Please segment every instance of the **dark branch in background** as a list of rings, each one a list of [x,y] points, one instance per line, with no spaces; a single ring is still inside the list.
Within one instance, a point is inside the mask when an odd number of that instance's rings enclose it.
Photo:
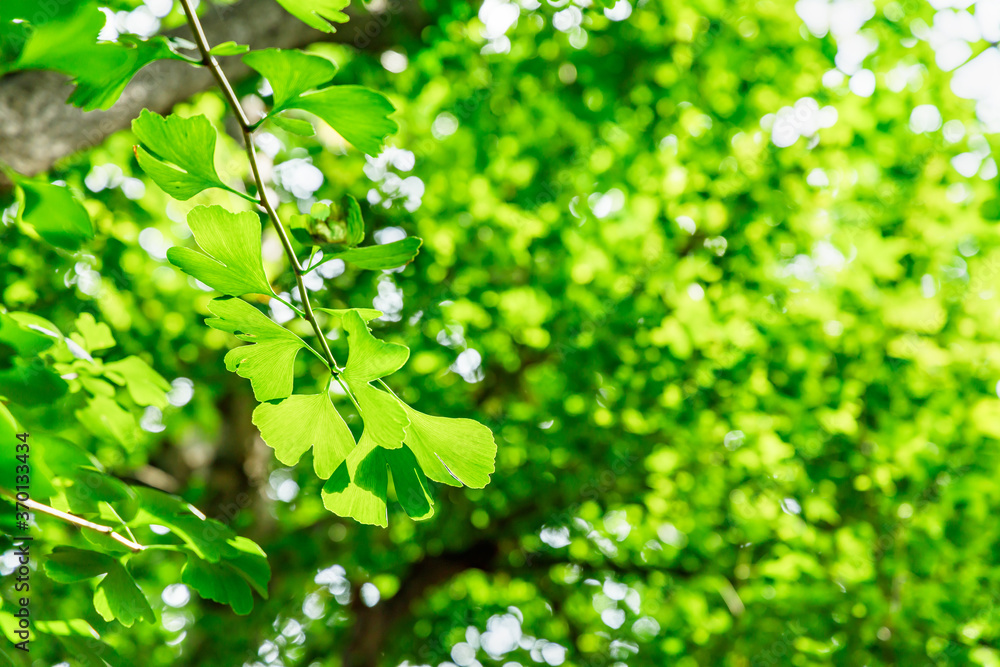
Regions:
[[[178,61],[164,60],[155,62],[142,70],[129,85],[117,103],[107,111],[84,112],[65,103],[73,88],[66,76],[52,72],[18,72],[0,79],[0,161],[22,174],[33,175],[48,169],[59,160],[77,151],[100,144],[110,135],[129,126],[143,108],[166,114],[176,104],[212,87],[215,82],[208,69],[195,68]],[[370,14],[358,9],[359,3],[353,3],[350,10],[351,20],[332,35],[316,31],[286,12],[273,0],[242,0],[234,5],[210,8],[202,18],[205,32],[212,43],[232,41],[255,48],[275,47],[294,48],[325,40],[350,45],[363,50],[381,51],[397,41],[401,35],[419,35],[425,20],[416,3],[390,0],[381,14]],[[225,58],[223,69],[230,80],[243,79],[251,72],[238,57]],[[192,39],[187,27],[167,33],[174,36]],[[0,175],[0,190],[10,186]]]

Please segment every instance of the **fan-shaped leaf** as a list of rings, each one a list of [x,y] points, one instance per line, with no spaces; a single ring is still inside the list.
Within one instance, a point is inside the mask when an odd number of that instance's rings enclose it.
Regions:
[[[398,124],[388,116],[396,110],[384,95],[364,87],[351,85],[333,86],[310,92],[333,78],[337,70],[336,65],[321,57],[290,50],[266,49],[246,54],[243,61],[269,80],[274,94],[271,117],[289,109],[300,109],[316,115],[332,127],[347,141],[367,154],[374,155],[379,152],[386,136],[398,130]]]
[[[256,408],[253,414],[253,423],[258,427],[265,442],[274,449],[277,459],[288,466],[295,465],[306,450],[313,447],[313,462],[316,473],[322,479],[328,479],[356,445],[354,439],[346,423],[331,402],[327,392],[313,395],[294,395],[278,403],[263,403]]]
[[[243,197],[244,195],[224,184],[215,169],[214,158],[217,132],[204,115],[185,118],[172,114],[166,118],[148,110],[143,110],[132,124],[133,130],[143,146],[136,147],[136,156],[140,165],[158,186],[177,199],[186,200],[206,189],[216,187],[224,189]]]
[[[137,620],[155,621],[155,615],[146,598],[124,566],[116,559],[103,553],[69,547],[56,547],[46,559],[44,567],[48,576],[56,582],[69,583],[85,580],[104,574],[104,577],[98,585],[94,597],[94,607],[106,621],[117,620],[128,628]]]
[[[88,213],[81,203],[75,199],[69,189],[63,186],[20,180],[18,184],[24,194],[24,207],[20,218],[33,226],[42,239],[54,246],[72,251],[79,249],[83,241],[94,238],[94,230]]]
[[[183,271],[226,295],[239,296],[249,293],[274,295],[264,271],[261,255],[261,225],[257,215],[248,212],[232,213],[220,206],[197,206],[188,215],[188,224],[198,244],[205,254],[187,248],[173,247],[167,251],[168,260]]]
[[[210,301],[209,308],[217,317],[205,320],[210,327],[233,333],[241,340],[254,343],[233,349],[224,358],[228,370],[237,372],[240,376],[250,379],[256,399],[261,402],[289,397],[293,389],[295,357],[300,349],[309,347],[299,337],[271,320],[251,305],[237,298],[225,297]]]
[[[282,7],[308,25],[318,30],[330,33],[336,32],[331,22],[344,23],[348,21],[348,16],[341,11],[349,5],[349,0],[277,0]]]

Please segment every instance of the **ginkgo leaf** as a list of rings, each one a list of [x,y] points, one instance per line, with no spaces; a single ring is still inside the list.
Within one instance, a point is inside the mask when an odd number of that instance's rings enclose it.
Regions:
[[[348,335],[349,353],[347,365],[342,375],[358,403],[364,424],[364,434],[377,445],[392,449],[401,448],[408,419],[395,397],[372,386],[370,382],[395,372],[404,365],[409,355],[409,350],[404,346],[378,340],[371,333],[361,315],[354,310],[343,315],[343,326]]]
[[[190,62],[188,58],[178,53],[176,49],[184,45],[183,41],[160,35],[154,36],[147,39],[141,39],[132,35],[123,34],[118,36],[118,42],[113,44],[100,43],[92,45],[96,49],[114,49],[114,54],[109,53],[107,59],[111,61],[111,66],[104,70],[94,67],[89,67],[81,63],[72,71],[68,72],[73,77],[76,88],[67,101],[87,111],[110,108],[120,97],[127,85],[139,71],[154,61],[169,59]]]
[[[130,356],[121,360],[104,364],[104,376],[120,386],[124,385],[132,398],[137,404],[145,406],[153,406],[163,409],[168,405],[166,394],[171,389],[171,385],[158,373],[143,360],[136,356]]]
[[[331,86],[312,92],[308,92],[328,82],[336,74],[337,66],[320,56],[306,54],[292,50],[267,49],[252,52],[244,56],[244,61],[268,80],[272,87],[274,98],[270,117],[289,109],[300,109],[316,115],[332,127],[347,141],[367,154],[376,155],[380,150],[385,137],[399,129],[397,123],[388,117],[395,109],[389,100],[382,94],[364,87],[355,85]]]
[[[272,90],[273,97],[272,114],[285,109],[287,103],[303,93],[314,89],[328,82],[336,75],[338,68],[336,64],[322,56],[306,54],[296,49],[270,49],[254,50],[243,57],[244,62],[268,80]]]
[[[73,195],[67,187],[19,179],[18,184],[24,194],[24,207],[21,213],[21,220],[32,225],[42,239],[54,246],[72,251],[79,249],[83,241],[92,239],[94,235],[93,225],[85,208]]]
[[[15,355],[23,357],[33,357],[52,346],[54,342],[53,338],[24,325],[8,313],[0,313],[0,346],[7,346]],[[9,355],[4,350],[0,355],[0,361],[5,361]]]
[[[277,459],[286,465],[294,466],[308,448],[313,447],[313,462],[316,473],[322,479],[328,479],[345,459],[355,446],[354,438],[346,423],[333,405],[327,392],[312,395],[293,395],[280,402],[260,404],[253,413],[252,421],[258,427],[265,442],[274,449]]]
[[[114,347],[116,343],[110,328],[106,323],[97,321],[93,314],[84,311],[74,323],[77,333],[69,335],[71,339],[90,353]]]
[[[221,522],[207,518],[191,506],[177,498],[151,488],[135,487],[135,491],[139,498],[139,509],[131,525],[140,526],[157,525],[167,528],[170,532],[178,537],[195,553],[204,560],[215,562],[235,555],[234,549],[230,542],[236,538],[235,534]]]
[[[349,351],[348,361],[342,377],[350,383],[366,383],[389,375],[400,369],[406,362],[409,356],[409,349],[402,345],[381,341],[373,336],[361,314],[354,308],[343,314],[343,326],[348,335]]]
[[[400,401],[409,419],[405,443],[415,456],[425,474],[435,481],[454,486],[464,485],[473,488],[483,488],[490,482],[490,476],[494,471],[497,448],[492,431],[484,425],[471,419],[433,416],[422,413]]]
[[[281,115],[276,115],[271,117],[271,121],[280,128],[286,131],[301,136],[308,137],[315,135],[315,130],[312,124],[308,120]]]
[[[218,205],[195,207],[188,215],[188,224],[199,246],[207,255],[184,247],[173,247],[167,250],[167,259],[186,273],[224,294],[234,296],[250,293],[274,295],[264,271],[261,253],[261,225],[257,216],[251,212],[233,213]]]
[[[128,411],[124,409],[113,399],[106,396],[95,396],[87,400],[87,407],[74,411],[78,421],[96,436],[108,439],[119,443],[128,450],[133,450],[140,436],[140,431],[134,416]]]
[[[308,25],[320,31],[331,33],[335,32],[335,28],[330,22],[343,23],[347,22],[349,17],[341,11],[349,5],[349,0],[276,0],[282,7]]]
[[[260,402],[289,397],[292,393],[294,377],[294,361],[299,350],[308,346],[302,339],[270,319],[245,301],[231,297],[213,299],[208,307],[216,317],[205,320],[207,325],[216,329],[233,333],[241,340],[252,343],[232,350],[225,356],[225,362],[228,370],[237,372],[241,377],[250,379],[255,397]]]
[[[99,35],[107,19],[94,2],[83,3],[69,11],[73,4],[59,2],[51,8],[61,5],[62,12],[40,11],[36,2],[33,7],[12,8],[12,16],[33,22],[33,29],[25,34],[24,43],[15,61],[6,67],[0,64],[0,71],[11,70],[46,69],[59,71],[71,77],[76,88],[67,101],[87,111],[110,108],[119,97],[130,80],[147,64],[162,59],[190,60],[175,50],[185,43],[181,40],[159,35],[144,39],[128,34],[119,35],[116,42],[100,40]],[[50,20],[36,21],[38,17],[51,17]]]
[[[342,309],[314,308],[314,311],[322,312],[330,316],[327,325],[339,328],[343,327],[343,320],[344,316],[351,312],[356,312],[363,320],[366,324],[382,316],[382,311],[369,308],[350,308]]]
[[[94,597],[94,607],[106,621],[117,620],[128,628],[137,620],[155,621],[155,615],[146,598],[124,566],[116,559],[103,553],[69,547],[56,547],[46,559],[44,567],[47,575],[56,582],[71,583],[85,580],[101,575],[105,575],[98,585]]]
[[[158,186],[176,199],[186,200],[208,188],[219,187],[242,197],[246,196],[224,184],[215,169],[214,158],[217,134],[215,129],[204,115],[185,118],[172,114],[166,118],[156,113],[144,109],[132,124],[133,131],[144,146],[136,146],[136,158],[143,169]]]
[[[226,41],[214,46],[210,51],[210,55],[215,56],[229,56],[245,54],[250,50],[250,46],[239,44],[233,41]]]
[[[386,137],[398,131],[398,124],[388,116],[396,110],[391,102],[382,94],[361,86],[345,85],[329,87],[319,91],[298,96],[286,105],[287,108],[297,108],[314,114],[331,126],[348,142],[366,154],[374,156],[379,153]]]
[[[408,515],[417,520],[428,518],[433,515],[433,502],[430,496],[428,484],[413,455],[407,448],[388,449],[378,446],[366,432],[345,462],[324,485],[321,493],[324,504],[329,510],[341,516],[353,518],[359,522],[372,525],[387,526],[387,511],[388,485],[390,473],[398,500]]]
[[[408,237],[401,240],[386,244],[351,248],[334,254],[329,259],[337,258],[355,265],[362,269],[373,270],[389,269],[402,266],[413,260],[416,256],[422,243],[422,239],[415,237]]]
[[[370,382],[390,374],[405,364],[409,352],[405,347],[377,340],[368,329],[361,313],[351,310],[342,315],[344,329],[348,333],[349,355],[347,365],[342,375],[361,408],[364,428],[360,442],[323,487],[324,506],[340,515],[352,517],[361,522],[386,526],[388,482],[391,477],[397,498],[408,515],[416,519],[425,518],[434,512],[426,478],[454,486],[485,487],[495,469],[496,444],[490,428],[472,420],[430,416],[412,409],[392,393],[372,386]],[[398,440],[400,427],[403,432],[403,445]]]
[[[248,614],[253,608],[252,588],[258,592],[263,598],[267,598],[267,585],[270,578],[270,569],[265,555],[258,545],[245,538],[238,537],[230,541],[236,552],[233,556],[215,563],[201,559],[191,553],[182,572],[181,580],[195,590],[203,597],[232,607],[235,613],[242,615]]]

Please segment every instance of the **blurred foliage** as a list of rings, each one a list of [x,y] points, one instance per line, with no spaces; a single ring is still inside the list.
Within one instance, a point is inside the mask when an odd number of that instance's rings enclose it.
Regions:
[[[854,30],[876,46],[862,59],[876,86],[837,73],[851,35],[813,35],[790,3],[647,0],[618,22],[596,7],[484,4],[423,0],[428,27],[381,54],[318,42],[307,50],[336,61],[338,82],[366,85],[391,97],[400,131],[380,156],[367,158],[321,122],[310,137],[297,125],[267,127],[258,144],[288,219],[352,194],[377,240],[424,239],[418,257],[402,271],[370,272],[331,259],[308,285],[322,308],[375,307],[387,316],[370,324],[378,337],[410,347],[410,362],[391,377],[400,398],[434,414],[476,417],[497,434],[497,471],[485,490],[435,486],[438,513],[416,524],[390,504],[389,529],[359,525],[327,512],[308,452],[293,469],[279,464],[252,424],[253,394],[222,362],[232,337],[204,326],[212,296],[166,261],[168,247],[193,244],[184,218],[195,205],[241,206],[236,196],[217,189],[175,202],[142,175],[125,131],[49,173],[83,200],[95,234],[76,251],[46,245],[43,232],[4,213],[0,286],[5,310],[32,313],[82,337],[105,324],[117,343],[100,353],[107,362],[137,357],[171,383],[167,406],[143,405],[118,386],[112,403],[139,427],[127,444],[45,399],[38,406],[3,384],[11,410],[34,435],[77,443],[129,489],[148,485],[174,493],[264,549],[272,570],[268,593],[246,617],[188,592],[174,553],[144,553],[133,571],[157,618],[124,629],[99,615],[90,588],[31,574],[36,664],[94,664],[91,626],[124,664],[482,665],[1000,665],[998,471],[1000,348],[1000,233],[992,139],[972,102],[956,96],[924,30],[941,19],[927,3],[878,2]],[[209,91],[174,111],[208,116],[220,132],[215,164],[227,185],[240,190],[250,177],[221,96]],[[35,560],[56,547],[87,549],[93,536],[39,515]],[[273,229],[264,227],[265,270],[283,295],[295,286]],[[7,629],[15,598],[10,551],[0,564],[0,624]],[[389,1],[386,14],[337,27],[353,35],[377,34],[399,6]],[[264,108],[261,80],[252,77],[238,88],[248,110]],[[516,25],[496,30],[495,11],[520,12]],[[317,371],[300,357],[298,383]],[[348,425],[358,434],[360,418],[345,408]],[[827,4],[834,17],[856,3]],[[330,343],[346,359],[343,335]]]

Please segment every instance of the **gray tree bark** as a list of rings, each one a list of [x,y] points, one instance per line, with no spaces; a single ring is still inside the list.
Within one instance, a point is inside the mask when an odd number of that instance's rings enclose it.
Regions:
[[[0,79],[0,160],[21,174],[33,175],[48,169],[58,160],[80,150],[100,144],[111,134],[127,127],[144,107],[165,114],[177,103],[213,86],[215,82],[208,70],[172,60],[161,60],[148,65],[129,84],[116,104],[106,111],[84,112],[65,103],[73,88],[66,76],[52,72],[18,72]],[[203,17],[204,28],[213,45],[230,40],[256,48],[293,48],[324,40],[351,45],[362,50],[381,50],[393,43],[393,37],[403,32],[420,34],[422,16],[414,1],[389,0],[377,14],[351,8],[351,22],[338,26],[337,33],[327,34],[313,29],[286,12],[273,0],[242,0],[230,6],[211,6]],[[233,81],[247,76],[250,71],[238,57],[220,58],[227,76]],[[169,34],[190,40],[190,32],[184,27]],[[0,189],[8,185],[0,174]]]

